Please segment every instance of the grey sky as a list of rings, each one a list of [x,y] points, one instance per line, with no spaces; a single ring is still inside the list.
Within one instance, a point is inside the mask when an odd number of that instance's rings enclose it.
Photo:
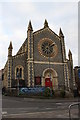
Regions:
[[[59,30],[61,26],[63,33],[65,37],[66,53],[66,57],[68,54],[69,49],[71,49],[73,56],[74,66],[77,65],[78,65],[78,3],[76,2],[1,2],[0,5],[0,69],[3,68],[7,60],[8,52],[8,48],[10,41],[12,41],[13,47],[13,54],[14,56],[26,38],[27,36],[27,28],[29,20],[33,21],[32,22],[33,30],[35,31],[39,29],[43,28],[44,20],[47,19],[49,26],[55,33],[59,34]]]

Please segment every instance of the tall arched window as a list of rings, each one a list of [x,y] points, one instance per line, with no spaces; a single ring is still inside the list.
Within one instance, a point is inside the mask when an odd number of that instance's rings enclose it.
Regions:
[[[22,78],[22,68],[20,68],[20,78]]]
[[[16,78],[18,78],[19,67],[18,69],[17,67],[16,72]]]
[[[20,66],[16,66],[15,69],[15,79],[19,79],[17,78],[22,79],[24,80],[24,70],[23,66],[19,65]]]

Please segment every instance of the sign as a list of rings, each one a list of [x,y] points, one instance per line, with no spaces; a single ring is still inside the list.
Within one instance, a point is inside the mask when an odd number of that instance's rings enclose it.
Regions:
[[[41,77],[35,77],[35,85],[41,85]]]

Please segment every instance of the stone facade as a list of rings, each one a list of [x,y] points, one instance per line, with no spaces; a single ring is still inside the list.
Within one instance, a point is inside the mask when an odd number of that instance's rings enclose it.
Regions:
[[[33,27],[32,29],[31,20],[29,23],[27,33],[27,37],[26,39],[15,56],[12,56],[12,52],[13,46],[12,48],[12,44],[10,41],[10,45],[8,49],[8,59],[4,68],[4,85],[2,86],[9,87],[14,87],[18,85],[18,81],[19,82],[19,86],[25,86],[29,87],[40,86],[46,86],[47,83],[46,82],[47,79],[51,81],[52,83],[52,85],[51,85],[53,89],[61,89],[65,88],[67,90],[73,90],[74,88],[74,84],[73,69],[73,65],[72,54],[70,50],[68,55],[70,59],[66,59],[66,54],[65,47],[64,36],[60,27],[59,35],[58,35],[53,31],[49,28],[47,20],[45,20],[43,28],[35,32],[33,32]]]

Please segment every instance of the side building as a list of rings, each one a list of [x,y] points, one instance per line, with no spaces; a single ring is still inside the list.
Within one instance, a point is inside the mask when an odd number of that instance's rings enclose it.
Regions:
[[[30,87],[39,86],[52,87],[54,90],[59,89],[64,89],[69,91],[73,91],[75,84],[73,72],[73,61],[72,54],[70,50],[69,51],[68,55],[69,59],[66,58],[66,54],[64,36],[62,31],[60,27],[59,35],[58,35],[53,31],[49,28],[47,20],[45,20],[43,28],[34,32],[32,27],[31,20],[29,23],[27,33],[27,37],[22,45],[16,55],[12,56],[12,52],[13,48],[12,43],[11,41],[8,50],[8,59],[5,65],[4,70],[4,75],[3,86],[7,88],[15,87],[19,84],[20,87],[25,86]]]
[[[76,87],[79,95],[80,95],[80,66],[75,66],[74,70],[75,78]]]

